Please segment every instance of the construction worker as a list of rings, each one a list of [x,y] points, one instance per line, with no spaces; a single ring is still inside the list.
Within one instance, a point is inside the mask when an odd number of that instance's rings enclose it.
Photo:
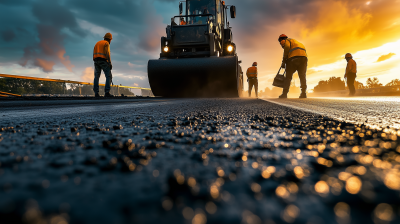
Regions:
[[[247,74],[248,81],[249,85],[249,92],[248,94],[250,98],[251,96],[251,94],[253,86],[254,86],[255,90],[255,94],[258,99],[258,80],[257,78],[258,74],[257,67],[257,62],[254,62],[252,66],[253,67],[249,67],[246,74]]]
[[[348,53],[345,55],[345,59],[346,59],[348,63],[347,64],[346,71],[344,76],[345,80],[347,77],[347,84],[349,88],[350,94],[349,92],[349,96],[351,96],[355,95],[356,90],[355,89],[354,82],[355,84],[355,78],[357,77],[356,72],[357,74],[357,65],[355,61],[350,53]]]
[[[306,91],[307,90],[306,77],[307,66],[308,60],[306,50],[303,44],[294,39],[288,37],[284,34],[279,36],[278,42],[280,42],[281,46],[284,50],[283,58],[281,67],[286,69],[286,78],[284,86],[282,95],[279,96],[279,98],[286,98],[289,91],[291,81],[294,73],[297,71],[300,79],[301,88],[302,92],[299,98],[307,98]]]
[[[112,66],[110,54],[110,45],[112,38],[112,34],[110,33],[106,33],[104,37],[104,40],[97,42],[94,48],[93,55],[94,64],[95,68],[94,77],[94,85],[93,89],[95,93],[95,97],[99,97],[99,80],[101,73],[102,69],[106,77],[105,90],[105,97],[112,97],[114,96],[109,93],[111,88],[110,86],[112,81],[112,72],[111,74]]]
[[[180,25],[183,26],[181,25],[186,25],[187,24],[184,19],[185,18],[181,17]]]

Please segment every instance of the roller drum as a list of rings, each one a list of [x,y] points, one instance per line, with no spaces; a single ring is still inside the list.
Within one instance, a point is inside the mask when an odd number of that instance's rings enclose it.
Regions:
[[[181,59],[168,59],[150,60],[148,63],[148,75],[150,86],[155,96],[172,97],[239,97],[237,76],[238,60],[237,56],[232,56],[228,57],[189,58]]]

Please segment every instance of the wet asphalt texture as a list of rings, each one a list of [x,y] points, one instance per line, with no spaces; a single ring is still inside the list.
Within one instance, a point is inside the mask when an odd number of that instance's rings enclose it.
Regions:
[[[400,223],[400,137],[385,130],[372,129],[365,125],[336,120],[327,116],[256,99],[156,99],[100,100],[94,105],[93,100],[73,101],[27,101],[0,101],[0,223],[45,223],[54,224],[77,223],[235,223],[262,224],[285,223]]]

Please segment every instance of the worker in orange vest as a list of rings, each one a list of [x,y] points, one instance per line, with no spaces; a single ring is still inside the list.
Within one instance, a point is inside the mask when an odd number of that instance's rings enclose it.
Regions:
[[[349,96],[351,96],[355,95],[356,90],[354,84],[356,76],[357,77],[356,72],[357,74],[357,65],[355,61],[350,53],[348,53],[345,55],[345,59],[346,59],[348,63],[347,62],[346,72],[344,76],[345,80],[347,77],[347,84],[349,88],[349,92],[350,90]]]
[[[93,55],[94,64],[95,68],[94,77],[94,84],[93,89],[95,93],[95,97],[99,97],[99,80],[101,73],[102,69],[106,77],[105,90],[105,97],[112,97],[114,96],[109,93],[111,88],[110,86],[112,81],[112,72],[111,74],[112,66],[110,54],[110,45],[112,38],[112,34],[110,33],[106,33],[104,37],[104,40],[97,42],[94,48]]]
[[[185,18],[181,18],[180,25],[183,26],[181,25],[186,25],[187,24],[184,19]]]
[[[255,90],[255,94],[258,99],[258,81],[257,77],[258,75],[257,66],[257,62],[254,62],[252,66],[253,67],[248,68],[247,73],[246,72],[247,76],[249,85],[249,97],[251,97],[251,94],[253,86],[254,86]]]
[[[281,67],[286,69],[286,78],[284,86],[282,95],[279,96],[279,98],[287,98],[288,93],[293,75],[297,70],[300,80],[301,88],[302,92],[299,98],[307,98],[306,92],[307,88],[306,79],[306,75],[308,60],[306,50],[303,44],[294,39],[288,38],[285,34],[279,35],[278,41],[280,42],[281,46],[284,50],[284,53]]]

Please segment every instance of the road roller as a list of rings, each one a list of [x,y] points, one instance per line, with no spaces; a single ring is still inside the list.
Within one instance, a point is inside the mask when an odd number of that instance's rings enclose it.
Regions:
[[[166,26],[166,36],[161,37],[161,51],[159,59],[149,60],[148,65],[148,77],[150,86],[155,96],[170,97],[237,97],[241,96],[243,89],[243,75],[240,71],[238,56],[236,52],[236,45],[233,41],[232,27],[230,27],[227,13],[230,12],[230,18],[236,18],[236,7],[232,5],[226,5],[225,1],[215,0],[187,0],[179,2],[179,15],[171,18],[171,24]]]

